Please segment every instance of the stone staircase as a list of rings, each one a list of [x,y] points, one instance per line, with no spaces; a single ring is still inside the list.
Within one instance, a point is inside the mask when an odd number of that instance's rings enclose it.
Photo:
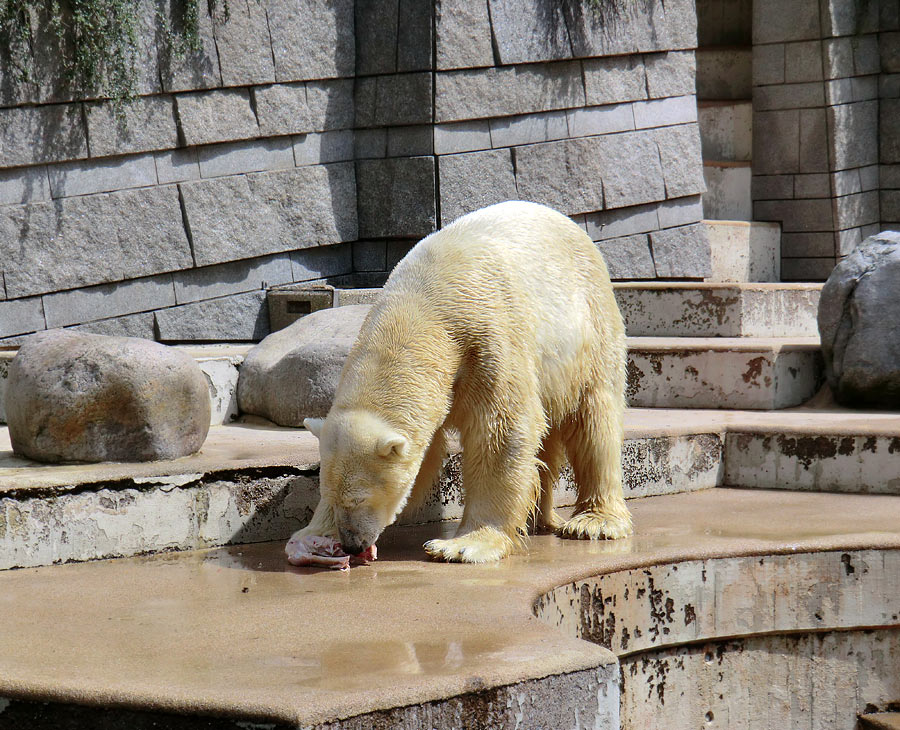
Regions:
[[[890,603],[878,617],[856,615],[852,599],[820,592],[803,609],[821,634],[833,628],[856,638],[856,626],[878,631],[864,639],[866,651],[882,653],[895,639],[900,591],[900,413],[852,412],[832,404],[826,389],[813,398],[822,381],[815,321],[820,284],[650,282],[615,285],[628,332],[630,381],[624,460],[626,489],[636,515],[636,538],[603,544],[530,537],[529,552],[494,566],[453,566],[422,562],[421,541],[450,530],[462,511],[458,449],[452,451],[437,489],[420,513],[403,515],[379,544],[383,561],[339,575],[288,567],[280,552],[285,538],[308,520],[318,499],[318,450],[312,435],[237,414],[235,387],[246,346],[187,347],[208,376],[215,416],[202,452],[173,462],[43,466],[12,456],[5,429],[0,426],[0,570],[0,591],[0,730],[54,717],[77,728],[112,722],[137,727],[279,727],[356,728],[407,723],[408,727],[513,727],[516,713],[533,724],[620,728],[620,721],[644,726],[654,706],[634,698],[660,690],[642,668],[620,698],[618,663],[641,662],[607,641],[605,616],[576,626],[570,614],[550,612],[550,590],[592,575],[645,573],[645,567],[714,558],[724,565],[749,555],[825,553],[849,576],[847,564],[885,565],[885,577],[868,587]],[[749,597],[720,598],[728,585],[747,585],[736,562],[721,578],[714,600],[735,610],[717,629],[690,635],[709,652],[738,657],[737,643],[759,641],[744,623]],[[657,588],[675,601],[687,627],[709,598],[688,596],[670,571],[655,577]],[[670,627],[655,606],[624,608],[618,626],[633,617],[645,637]],[[792,563],[783,570],[843,591],[831,563]],[[890,683],[858,693],[871,707],[847,707],[851,714],[890,708],[895,688]],[[331,305],[370,302],[378,290],[335,290]],[[712,727],[728,727],[725,711],[712,701],[697,717]],[[563,473],[555,495],[560,506],[575,502],[570,475]],[[571,595],[553,592],[552,606],[580,605],[582,588]],[[680,658],[653,657],[674,672]],[[666,693],[666,722],[679,713]],[[800,619],[778,630],[808,631]],[[671,651],[661,640],[639,651]],[[0,352],[0,383],[11,355]]]

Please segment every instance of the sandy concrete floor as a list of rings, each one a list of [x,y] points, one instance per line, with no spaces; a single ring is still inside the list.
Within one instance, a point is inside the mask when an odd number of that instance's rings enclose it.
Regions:
[[[598,665],[615,661],[607,650],[563,635],[533,617],[535,599],[556,585],[607,572],[687,559],[837,549],[900,548],[900,497],[716,489],[633,501],[636,536],[613,543],[566,541],[550,536],[530,538],[527,552],[488,566],[454,565],[426,562],[420,544],[453,526],[446,524],[394,529],[379,542],[380,561],[342,573],[293,568],[286,563],[279,543],[0,572],[0,697],[36,698],[90,704],[118,704],[166,711],[211,713],[305,724]]]

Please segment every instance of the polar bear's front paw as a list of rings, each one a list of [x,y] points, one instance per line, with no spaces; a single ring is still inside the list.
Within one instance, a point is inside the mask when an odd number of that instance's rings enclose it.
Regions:
[[[630,516],[624,516],[613,515],[598,511],[587,511],[575,515],[561,526],[557,531],[558,535],[563,538],[596,540],[601,539],[614,540],[629,536],[633,533],[632,522]]]
[[[513,543],[510,538],[498,530],[488,527],[484,527],[464,535],[450,539],[436,539],[426,542],[423,547],[431,558],[449,562],[481,563],[497,561],[507,556],[512,551]]]

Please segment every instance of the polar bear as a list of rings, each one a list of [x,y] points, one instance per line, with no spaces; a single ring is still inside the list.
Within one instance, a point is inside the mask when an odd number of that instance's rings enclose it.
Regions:
[[[499,560],[520,545],[530,518],[539,530],[552,530],[562,537],[617,540],[632,533],[631,517],[623,496],[621,456],[625,402],[626,352],[624,329],[605,264],[593,241],[570,218],[539,204],[515,201],[495,204],[464,216],[420,241],[396,267],[366,319],[344,366],[333,404],[325,419],[309,419],[304,423],[321,440],[320,502],[309,525],[291,539],[320,534],[338,539],[347,553],[359,553],[372,544],[408,503],[413,504],[427,496],[446,453],[445,431],[456,428],[463,448],[464,513],[454,538],[429,540],[423,547],[433,559],[477,563]],[[578,497],[572,518],[565,522],[553,511],[553,485],[565,457],[572,464]]]

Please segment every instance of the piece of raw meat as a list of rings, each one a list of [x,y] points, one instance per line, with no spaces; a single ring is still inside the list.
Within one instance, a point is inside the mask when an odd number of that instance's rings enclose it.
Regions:
[[[340,570],[347,570],[351,563],[358,564],[367,564],[377,559],[377,550],[374,544],[358,555],[348,555],[343,551],[339,542],[331,537],[308,535],[297,539],[292,538],[287,544],[285,550],[288,562],[295,566],[318,567]]]

